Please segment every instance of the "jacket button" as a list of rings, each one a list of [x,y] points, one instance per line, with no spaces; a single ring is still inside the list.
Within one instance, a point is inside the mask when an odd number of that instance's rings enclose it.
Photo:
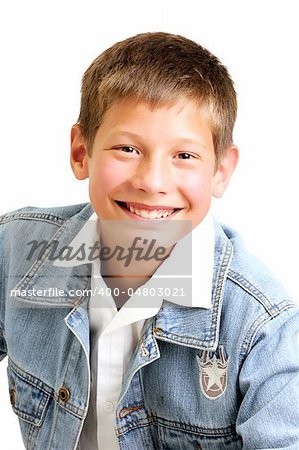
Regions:
[[[13,406],[15,405],[16,401],[16,391],[15,389],[11,389],[9,392],[10,396],[10,401]]]
[[[67,402],[70,398],[70,393],[68,389],[64,386],[62,386],[59,390],[58,395],[61,400],[65,402]]]

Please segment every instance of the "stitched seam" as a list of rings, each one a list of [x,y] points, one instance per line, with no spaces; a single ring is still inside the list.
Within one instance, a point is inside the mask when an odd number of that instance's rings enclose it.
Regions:
[[[213,302],[214,306],[213,308],[211,324],[210,331],[211,340],[215,339],[217,328],[217,323],[220,319],[221,310],[219,306],[220,305],[220,301],[223,295],[224,287],[224,281],[227,275],[229,264],[232,258],[233,252],[233,248],[230,242],[227,241],[224,252],[223,251],[222,263],[215,282],[216,287],[213,294]]]
[[[142,380],[142,378],[141,374],[142,370],[139,370],[138,372],[139,380],[141,388],[142,398],[142,407],[145,411],[146,414],[147,412],[145,408],[145,401],[144,388]],[[150,427],[150,433],[153,440],[154,442],[154,438],[153,431]]]
[[[0,225],[8,222],[12,220],[25,219],[31,220],[32,219],[42,220],[44,219],[52,223],[59,222],[62,224],[70,219],[76,215],[82,213],[80,212],[91,204],[88,203],[81,203],[83,204],[69,205],[64,208],[74,207],[76,210],[71,214],[66,217],[61,217],[50,212],[39,212],[35,211],[29,212],[23,212],[13,211],[0,215]],[[27,208],[31,208],[29,205]],[[76,209],[80,207],[80,209]],[[64,207],[59,207],[62,208]]]
[[[148,361],[143,363],[137,367],[135,371],[131,374],[130,383],[131,381],[137,372],[138,371],[139,371],[144,367],[149,364],[155,361],[160,358],[160,354],[158,346],[156,342],[155,343],[155,345],[157,349],[157,356],[153,357]],[[121,403],[129,388],[130,384],[128,384],[126,389],[118,400],[118,404],[120,404]],[[155,341],[155,339],[153,340]]]
[[[43,419],[43,414],[51,396],[53,398],[52,389],[47,386],[47,385],[37,378],[29,374],[21,369],[9,358],[9,369],[20,379],[25,383],[32,386],[38,390],[43,393],[43,397],[39,403],[38,408],[36,416],[28,414],[27,412],[23,411],[12,406],[13,409],[17,415],[27,422],[31,423],[37,419],[37,416],[40,416],[36,425],[36,426],[40,426]],[[43,386],[50,390],[47,392],[45,388],[44,390]],[[26,373],[27,379],[25,376]]]
[[[182,346],[186,345],[190,347],[198,349],[199,345],[201,348],[203,345],[206,349],[210,346],[206,344],[212,343],[211,349],[212,348],[214,343],[213,339],[200,340],[193,338],[187,337],[164,331],[164,335],[161,335],[156,333],[154,335],[157,339],[165,341],[165,342],[174,343],[178,345],[182,345]],[[166,333],[167,336],[165,336]]]
[[[178,335],[174,333],[168,332],[162,330],[163,336],[159,333],[155,332],[154,336],[161,340],[168,342],[174,342],[170,340],[173,338],[176,344],[181,345],[184,343],[189,346],[196,348],[198,348],[198,346],[207,348],[211,347],[207,344],[211,343],[213,348],[217,330],[217,323],[219,323],[221,311],[220,304],[221,299],[223,295],[224,289],[224,281],[227,275],[229,269],[229,265],[233,255],[233,248],[229,241],[228,241],[225,247],[222,258],[222,262],[216,278],[215,284],[216,288],[214,289],[213,296],[213,305],[212,316],[209,334],[210,334],[210,338],[202,340],[195,339],[194,337]],[[179,338],[180,343],[176,338]],[[165,338],[165,334],[167,335]]]
[[[225,428],[217,428],[213,429],[197,427],[191,425],[185,424],[181,424],[177,422],[173,421],[168,421],[168,420],[153,416],[153,422],[157,423],[163,427],[178,430],[184,432],[192,432],[199,435],[207,437],[226,437],[231,436],[236,434],[235,428],[234,424]]]
[[[77,415],[70,407],[66,408],[64,404],[61,403],[63,402],[59,402],[59,398],[57,394],[55,392],[54,397],[54,399],[59,408],[56,409],[55,420],[54,425],[53,426],[51,435],[49,441],[49,449],[51,449],[54,438],[55,437],[56,425],[61,412],[60,408],[61,408],[65,411],[72,414],[81,419],[83,418]],[[68,360],[63,379],[65,379],[65,378],[70,361],[71,357],[71,352],[70,350]],[[68,406],[72,406],[79,411],[81,410],[84,415],[84,410],[82,410],[78,407],[74,405],[70,402],[68,400]],[[71,349],[73,348],[75,341],[74,339],[72,345]]]
[[[55,389],[53,389],[45,383],[36,377],[23,370],[16,365],[9,357],[9,361],[11,370],[20,378],[27,383],[37,388],[46,394],[52,396],[53,398],[54,390]]]
[[[66,411],[69,412],[73,412],[75,416],[81,418],[83,417],[79,415],[80,410],[84,415],[84,409],[82,409],[70,401],[66,403],[59,402],[59,397],[55,392],[54,396],[56,403],[60,406]],[[63,378],[63,380],[65,380],[71,360],[73,356],[72,350],[75,344],[76,340],[74,338],[68,355],[68,358],[65,371]],[[63,381],[62,384],[65,385],[65,381]],[[70,406],[74,409],[70,409],[69,407]],[[78,411],[78,413],[75,412]]]
[[[3,320],[3,328],[5,325],[5,309],[6,303],[5,305],[6,291],[5,274],[5,270],[4,253],[5,255],[4,249],[1,248],[2,257],[0,256],[1,265],[0,268],[1,273],[0,274],[0,286],[2,286],[3,292],[3,298],[0,298],[0,313],[3,309],[3,316],[1,320]],[[5,341],[5,334],[4,330],[0,329],[0,335],[2,335]],[[5,345],[7,351],[7,349],[6,340]],[[3,305],[1,305],[2,300],[3,301]],[[3,246],[5,245],[3,241]]]
[[[58,216],[52,215],[54,214],[40,213],[20,213],[16,214],[6,215],[0,216],[0,224],[3,224],[8,223],[15,220],[34,220],[45,221],[57,225],[57,223],[60,225],[64,223],[64,222],[69,219],[64,219]]]
[[[138,372],[139,380],[141,388],[142,398],[142,404],[145,405],[145,399],[144,388],[141,372],[143,371],[139,370]],[[144,409],[144,406],[143,407]]]
[[[33,422],[36,426],[40,426],[42,422],[43,418],[43,414],[48,403],[51,395],[43,393],[43,398],[40,400],[36,414],[36,415],[29,414],[29,413],[20,409],[21,408],[12,407],[15,413],[24,420],[32,424]]]
[[[184,432],[191,432],[194,434],[205,437],[225,437],[232,436],[236,435],[235,425],[233,424],[225,428],[217,428],[213,429],[201,427],[199,427],[192,425],[168,420],[154,415],[151,415],[146,418],[142,418],[138,419],[138,422],[130,423],[118,428],[118,434],[121,435],[133,429],[140,428],[152,423],[153,424],[158,424],[163,427],[181,431]]]
[[[59,401],[59,398],[57,394],[55,392],[54,397],[54,399],[57,405],[66,411],[72,414],[81,419],[85,411],[73,403],[69,400],[64,404],[67,404],[69,406],[67,407]],[[82,414],[79,413],[81,412]]]
[[[231,269],[229,269],[228,274],[228,278],[233,282],[241,287],[242,289],[248,293],[258,301],[268,313],[271,317],[276,317],[277,313],[277,308],[272,305],[270,300],[258,287],[254,285],[249,281],[242,275],[238,273]],[[289,304],[293,304],[290,300],[284,299],[283,302],[288,302]]]
[[[271,320],[268,314],[265,318],[265,313],[257,318],[250,327],[248,332],[241,345],[239,359],[239,364],[241,365],[243,360],[245,359],[249,352],[257,332],[264,324]],[[247,336],[250,332],[249,339]],[[252,333],[250,330],[253,328],[253,329]],[[254,324],[254,329],[253,327]]]
[[[34,449],[33,443],[34,435],[36,434],[35,432],[37,429],[37,427],[32,424],[30,424],[29,429],[27,444],[28,448],[32,450]]]
[[[57,407],[56,412],[54,419],[54,423],[53,423],[51,435],[49,439],[49,445],[48,449],[51,449],[52,447],[52,443],[54,439],[55,431],[57,430],[57,426],[56,426],[58,419],[58,417],[60,413],[60,409],[58,408]]]
[[[120,435],[124,434],[134,429],[143,427],[151,423],[152,422],[151,417],[146,417],[148,418],[144,418],[138,419],[138,423],[136,422],[133,423],[131,422],[123,426],[117,428],[117,434]]]
[[[84,410],[79,407],[70,401],[68,401],[68,409],[58,401],[58,396],[55,392],[55,390],[42,381],[21,369],[9,358],[11,370],[20,378],[25,382],[40,390],[45,394],[51,397],[55,400],[58,405],[68,412],[73,413],[77,417],[81,418],[80,412],[84,414]]]
[[[264,325],[272,320],[283,312],[294,307],[294,305],[286,303],[287,302],[282,302],[281,305],[282,305],[275,315],[276,316],[266,316],[265,318],[265,313],[257,318],[252,324],[249,329],[248,332],[245,337],[241,346],[240,357],[240,361],[241,363],[241,358],[246,358],[251,349],[252,345],[257,333],[261,328]],[[248,340],[247,345],[246,342],[247,338]],[[254,330],[251,332],[252,328]],[[247,337],[249,334],[249,338]]]

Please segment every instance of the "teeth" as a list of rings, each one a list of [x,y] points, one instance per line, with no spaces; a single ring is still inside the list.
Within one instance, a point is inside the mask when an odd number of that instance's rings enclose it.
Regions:
[[[174,212],[174,209],[170,210],[150,210],[152,211],[141,209],[137,209],[132,206],[128,204],[127,203],[127,208],[133,213],[143,218],[148,219],[158,219],[165,218],[170,215]]]

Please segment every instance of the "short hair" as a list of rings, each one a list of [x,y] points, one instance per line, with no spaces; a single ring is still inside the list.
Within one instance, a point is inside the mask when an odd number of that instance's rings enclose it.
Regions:
[[[83,75],[81,94],[81,107],[78,123],[81,127],[83,136],[86,140],[88,148],[92,146],[97,129],[103,121],[106,112],[115,102],[128,98],[149,102],[154,107],[173,103],[183,96],[188,99],[196,101],[200,108],[208,110],[215,153],[216,164],[218,163],[226,148],[233,143],[233,129],[237,112],[237,100],[233,82],[226,67],[209,51],[193,41],[182,36],[161,32],[149,32],[137,35],[116,43],[98,56]]]

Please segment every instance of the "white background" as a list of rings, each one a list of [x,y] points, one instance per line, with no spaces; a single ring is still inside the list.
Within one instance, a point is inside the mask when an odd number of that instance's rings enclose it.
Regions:
[[[167,0],[107,2],[87,0],[81,1],[63,1],[12,0],[2,3],[0,14],[1,67],[0,74],[1,104],[0,109],[1,141],[0,213],[27,205],[40,206],[63,205],[88,201],[87,181],[79,182],[74,179],[69,166],[69,131],[72,123],[76,122],[79,110],[81,76],[93,59],[107,47],[117,41],[140,32],[151,31],[166,31],[184,35],[200,43],[217,55],[228,68],[235,82],[239,100],[239,112],[234,138],[241,151],[241,159],[238,169],[223,199],[214,203],[214,210],[217,217],[240,231],[251,250],[263,259],[278,276],[295,299],[299,300],[297,279],[298,233],[298,121],[299,87],[298,45],[299,39],[297,1],[186,0],[177,3]],[[8,450],[19,450],[23,448],[17,421],[10,408],[4,360],[0,367],[0,404],[1,448]]]

